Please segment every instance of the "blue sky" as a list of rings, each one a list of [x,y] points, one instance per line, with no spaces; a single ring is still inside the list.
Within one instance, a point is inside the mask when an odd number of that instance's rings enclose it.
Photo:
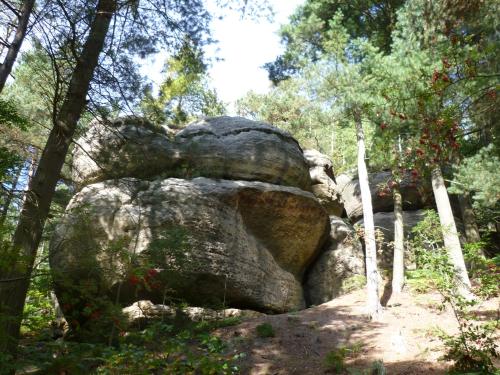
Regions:
[[[280,43],[280,39],[277,33],[281,24],[285,23],[298,5],[302,4],[305,0],[269,0],[268,3],[273,7],[275,14],[272,22],[264,18],[257,20],[253,20],[249,18],[241,19],[241,13],[228,11],[222,20],[216,19],[212,22],[212,36],[220,43],[207,49],[207,56],[211,57],[216,56],[223,61],[214,62],[208,72],[213,86],[222,100],[227,103],[230,114],[234,114],[233,103],[250,90],[263,93],[270,89],[270,82],[267,77],[267,72],[261,67],[264,63],[272,61],[280,54],[283,48]],[[150,78],[157,83],[161,82],[161,72],[165,60],[160,55],[148,69]],[[208,9],[214,14],[215,0],[208,0]]]

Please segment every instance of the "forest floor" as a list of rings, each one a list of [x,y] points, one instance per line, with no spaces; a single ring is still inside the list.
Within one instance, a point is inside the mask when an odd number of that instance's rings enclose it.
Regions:
[[[329,352],[338,353],[341,347],[347,348],[348,357],[345,361],[346,368],[343,373],[348,374],[370,368],[376,361],[382,361],[388,374],[445,374],[451,364],[442,360],[444,349],[441,341],[438,337],[440,330],[452,335],[458,333],[458,325],[451,308],[443,308],[442,298],[438,293],[414,294],[405,291],[396,301],[393,297],[385,306],[382,320],[375,322],[368,319],[365,312],[365,290],[358,290],[318,306],[297,312],[278,315],[267,315],[245,321],[238,325],[219,329],[216,334],[228,342],[231,350],[247,354],[238,362],[243,373],[253,375],[315,374],[332,373],[325,362]],[[499,297],[483,302],[473,308],[478,320],[498,320],[500,304]],[[257,332],[257,326],[267,323],[271,325],[274,337],[262,337]]]

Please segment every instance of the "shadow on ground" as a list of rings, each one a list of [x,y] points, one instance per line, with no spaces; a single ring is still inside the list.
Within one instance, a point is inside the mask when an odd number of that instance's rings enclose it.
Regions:
[[[335,373],[328,370],[325,360],[329,352],[336,351],[341,347],[356,348],[356,355],[349,354],[345,361],[346,367],[360,374],[372,367],[375,361],[382,361],[388,374],[445,374],[450,364],[440,359],[444,353],[441,341],[435,335],[436,327],[451,334],[456,332],[457,324],[450,311],[435,311],[415,303],[414,295],[404,294],[398,298],[398,304],[387,304],[381,322],[370,321],[365,312],[365,291],[357,291],[321,305],[297,312],[271,316],[265,316],[247,321],[239,325],[218,330],[218,334],[229,342],[230,353],[246,353],[239,363],[243,374],[259,375],[312,374],[322,374]],[[263,338],[258,336],[256,326],[267,322],[274,328],[275,337]],[[489,309],[485,314],[490,315]]]

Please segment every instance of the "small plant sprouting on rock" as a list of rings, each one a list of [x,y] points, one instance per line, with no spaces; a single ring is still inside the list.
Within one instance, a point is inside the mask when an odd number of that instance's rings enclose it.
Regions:
[[[259,325],[256,328],[257,335],[262,338],[266,338],[273,337],[275,336],[275,332],[273,326],[269,323],[263,323]]]

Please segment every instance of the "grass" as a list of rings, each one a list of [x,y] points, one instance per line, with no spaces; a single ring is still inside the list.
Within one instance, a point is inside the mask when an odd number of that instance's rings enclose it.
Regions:
[[[273,337],[275,336],[275,332],[273,327],[271,324],[267,323],[263,323],[259,325],[256,328],[257,335],[262,338],[266,338]]]

